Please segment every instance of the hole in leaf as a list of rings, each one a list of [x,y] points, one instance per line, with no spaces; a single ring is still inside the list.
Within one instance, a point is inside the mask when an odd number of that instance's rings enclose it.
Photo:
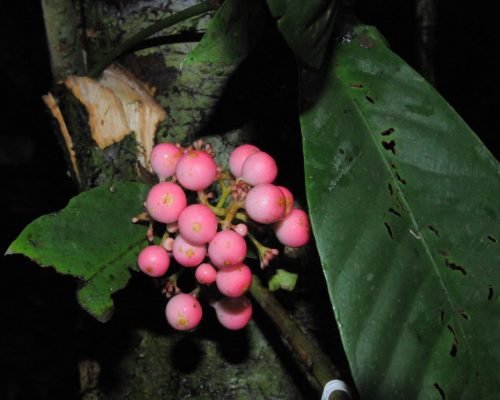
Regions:
[[[453,343],[451,348],[450,350],[450,354],[452,357],[456,357],[456,356],[458,349],[456,343]]]
[[[395,130],[394,128],[390,128],[388,129],[387,129],[381,132],[381,135],[384,136],[388,136],[394,132]]]
[[[453,334],[454,337],[454,341],[457,342],[458,342],[455,331],[454,332],[454,328],[450,325],[447,326],[447,327],[449,331]]]
[[[445,318],[445,314],[444,310],[440,310],[440,317],[441,323],[443,323]]]
[[[389,212],[390,212],[395,215],[399,217],[402,217],[402,215],[396,210],[392,208],[389,208]]]
[[[453,336],[453,340],[452,345],[449,352],[450,356],[455,357],[458,351],[458,340],[455,332],[452,326],[451,325],[447,325],[448,329],[449,329]]]
[[[469,320],[469,316],[468,315],[464,310],[458,310],[458,312],[465,320]]]
[[[403,184],[406,184],[406,181],[399,175],[400,174],[396,172],[396,176],[397,180]]]
[[[384,141],[382,141],[382,144],[385,150],[389,150],[390,151],[395,155],[396,155],[396,144],[394,140],[392,140],[388,142]]]
[[[431,231],[437,236],[439,236],[439,231],[434,226],[430,225],[429,224],[428,229]]]
[[[496,243],[497,243],[497,239],[493,236],[492,235],[488,235],[487,237],[491,242]]]
[[[451,262],[447,259],[445,259],[445,262],[446,266],[452,270],[461,272],[464,276],[467,274],[467,273],[463,266],[458,265],[458,264]]]
[[[391,196],[392,196],[394,192],[393,193],[393,189],[391,183],[388,183],[388,189]]]
[[[396,165],[392,162],[390,162],[390,164],[391,168],[396,169],[397,169]]]
[[[345,152],[342,148],[339,148],[338,151],[338,153],[342,155],[346,153]]]
[[[490,302],[493,298],[494,293],[493,289],[494,288],[490,286],[488,289],[488,299]]]
[[[350,84],[351,88],[363,88],[364,86],[360,83],[352,83]]]
[[[384,226],[385,225],[389,235],[392,238],[390,239],[394,239],[394,238],[393,234],[392,229],[388,222],[384,222]]]
[[[444,390],[440,387],[439,383],[434,383],[434,386],[439,393],[441,397],[442,400],[445,400],[446,398]]]
[[[365,95],[365,99],[369,102],[373,104],[375,103],[375,100],[371,97],[367,95]]]

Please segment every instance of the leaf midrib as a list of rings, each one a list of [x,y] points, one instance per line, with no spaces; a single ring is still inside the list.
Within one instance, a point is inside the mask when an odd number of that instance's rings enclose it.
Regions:
[[[137,240],[138,241],[133,242],[132,241],[133,245],[127,248],[124,252],[120,252],[117,256],[106,262],[102,264],[102,267],[99,267],[94,274],[90,275],[88,280],[87,278],[86,281],[90,282],[89,281],[93,279],[96,278],[94,277],[104,271],[108,266],[113,265],[118,261],[124,258],[125,257],[135,249],[139,244],[145,240],[142,236],[141,239]]]

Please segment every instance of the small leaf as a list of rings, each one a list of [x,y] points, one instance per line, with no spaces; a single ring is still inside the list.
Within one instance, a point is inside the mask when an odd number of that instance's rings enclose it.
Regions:
[[[268,286],[270,291],[276,291],[280,289],[289,291],[293,291],[295,287],[298,278],[298,274],[289,272],[285,270],[281,269],[277,269],[275,274],[269,281]]]
[[[333,31],[336,4],[336,0],[267,0],[272,16],[278,19],[278,28],[288,44],[299,58],[305,63],[314,67],[319,67],[321,64]]]
[[[138,183],[128,182],[99,187],[80,194],[71,200],[66,208],[57,213],[42,216],[26,227],[8,249],[8,254],[23,254],[42,266],[53,266],[57,272],[74,276],[80,278],[85,284],[78,290],[78,299],[84,309],[101,321],[106,321],[110,318],[113,307],[112,294],[126,286],[130,276],[129,268],[135,268],[138,254],[146,244],[145,227],[131,223],[131,218],[142,211],[142,204],[147,194],[148,186]]]
[[[500,363],[500,303],[497,298],[500,287],[500,253],[496,239],[500,237],[500,165],[470,129],[433,87],[391,51],[373,28],[359,25],[348,40],[338,43],[329,66],[322,74],[304,76],[303,87],[307,110],[301,116],[307,194],[311,220],[331,299],[352,373],[361,397],[375,399],[418,398],[494,398],[497,391]]]

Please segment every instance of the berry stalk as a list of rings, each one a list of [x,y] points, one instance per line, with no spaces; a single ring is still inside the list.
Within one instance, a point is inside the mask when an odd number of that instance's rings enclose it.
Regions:
[[[226,179],[223,178],[219,179],[219,184],[222,190],[222,191],[216,206],[218,208],[222,208],[224,205],[229,195],[232,193],[232,189],[231,185],[227,185],[225,184],[225,180]]]
[[[270,248],[262,244],[249,232],[248,235],[249,238],[255,247],[258,253],[261,268],[264,268],[268,266],[270,261],[280,253],[277,249]]]
[[[230,205],[227,207],[225,217],[223,221],[221,221],[221,226],[223,230],[229,229],[233,220],[236,216],[237,215],[239,210],[244,207],[244,203],[241,201],[237,199],[233,199]]]

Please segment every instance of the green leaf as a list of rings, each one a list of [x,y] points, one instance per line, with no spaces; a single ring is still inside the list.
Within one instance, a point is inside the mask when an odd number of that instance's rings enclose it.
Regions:
[[[332,303],[352,373],[362,398],[377,399],[415,398],[484,399],[496,397],[500,364],[500,273],[500,201],[500,165],[465,123],[436,91],[387,47],[373,28],[360,26],[337,47],[330,65],[319,81],[310,76],[305,78],[304,90],[317,84],[318,93],[305,94],[307,108],[301,117],[307,191],[311,220]]]
[[[59,212],[40,217],[25,228],[8,249],[7,254],[23,254],[42,266],[53,266],[57,272],[74,276],[80,278],[84,283],[78,292],[78,300],[84,309],[101,321],[107,321],[111,316],[113,305],[111,295],[126,286],[130,276],[129,268],[135,268],[138,254],[146,244],[145,227],[131,223],[131,218],[141,212],[148,188],[144,184],[128,182],[99,187],[80,194],[71,200],[66,208]]]
[[[298,277],[297,273],[292,273],[282,269],[277,269],[275,274],[269,281],[268,286],[270,291],[276,291],[280,289],[289,291],[293,291],[295,287]]]
[[[305,63],[316,68],[320,66],[332,34],[336,9],[336,0],[267,0],[272,16],[278,19],[277,24],[280,31],[288,44],[299,58]]]
[[[244,0],[227,0],[222,5],[211,21],[208,30],[199,43],[185,59],[183,63],[183,67],[193,64],[200,63],[216,64],[216,68],[220,68],[221,65],[232,66],[237,66],[241,61],[247,57],[254,47],[262,38],[262,34],[265,33],[266,25],[262,23],[262,19],[266,17],[266,9],[261,3]]]

